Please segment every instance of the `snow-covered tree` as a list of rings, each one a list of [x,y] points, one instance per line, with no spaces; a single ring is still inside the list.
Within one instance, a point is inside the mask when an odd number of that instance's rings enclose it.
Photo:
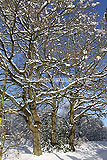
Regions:
[[[77,82],[66,91],[64,97],[68,98],[70,109],[70,121],[71,125],[70,140],[71,149],[75,151],[73,144],[73,136],[75,131],[75,127],[76,121],[80,118],[87,115],[93,115],[95,114],[99,116],[105,115],[107,114],[106,105],[107,107],[106,96],[107,84],[106,77],[107,73],[106,58],[106,49],[107,43],[105,43],[105,40],[107,36],[106,33],[106,23],[105,25],[103,21],[103,28],[99,29],[98,26],[99,22],[97,22],[97,15],[93,13],[94,14],[91,13],[87,15],[86,12],[78,15],[80,16],[78,19],[79,23],[75,27],[74,34],[69,35],[66,46],[67,44],[67,50],[65,54],[67,55],[65,60],[67,65],[66,70],[65,68],[66,82],[68,79],[68,83],[77,81]],[[87,16],[88,20],[86,18]]]
[[[95,14],[89,10],[98,4],[88,0],[83,1],[65,0],[59,1],[61,0],[36,0],[38,1],[30,0],[2,0],[0,3],[0,68],[4,71],[8,70],[8,88],[5,94],[6,99],[11,101],[14,105],[14,108],[9,109],[8,112],[17,114],[23,117],[32,133],[33,137],[33,153],[39,156],[42,154],[40,139],[41,135],[41,121],[37,111],[40,106],[45,103],[55,102],[61,98],[66,97],[69,99],[71,106],[71,114],[70,119],[72,126],[76,119],[88,111],[93,111],[98,114],[105,106],[105,100],[101,98],[105,90],[106,90],[104,82],[102,82],[107,74],[105,64],[103,65],[105,54],[102,50],[105,46],[104,42],[105,40],[105,29],[103,33],[97,30],[96,14]],[[63,78],[67,80],[65,84],[62,79],[60,85],[53,86],[51,80],[56,78]],[[74,128],[71,132],[70,143],[72,149],[73,149],[72,144]],[[79,115],[74,116],[74,112],[81,109],[81,111]],[[18,90],[17,95],[13,93],[14,88]],[[0,94],[3,94],[3,90],[0,88]],[[55,123],[55,114],[53,109],[54,121]],[[4,81],[1,75],[1,84]],[[57,106],[53,107],[54,110]],[[103,89],[101,89],[103,85]]]
[[[82,118],[77,122],[76,127],[76,136],[81,138],[85,137],[90,141],[101,141],[106,139],[106,128],[101,120],[97,117],[97,118],[91,116],[87,116]]]

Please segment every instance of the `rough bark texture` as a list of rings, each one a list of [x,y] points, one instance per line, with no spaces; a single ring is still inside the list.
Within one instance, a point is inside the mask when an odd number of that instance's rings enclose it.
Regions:
[[[70,135],[70,147],[72,151],[75,151],[74,143],[74,139],[75,127],[75,123],[72,127]]]
[[[74,142],[74,137],[75,129],[74,116],[74,108],[75,100],[73,100],[73,101],[70,105],[70,123],[72,126],[70,133],[70,137],[69,141],[70,147],[72,151],[75,151]]]
[[[52,113],[52,131],[51,144],[54,146],[56,143],[56,121],[55,110],[53,110]]]
[[[40,156],[42,154],[41,145],[41,139],[40,141],[41,133],[40,129],[41,127],[41,122],[39,117],[35,109],[31,109],[31,112],[33,116],[34,122],[34,126],[32,131],[33,135],[33,153],[38,156]]]
[[[36,128],[34,133],[33,131],[33,151],[34,155],[40,156],[42,153],[41,146],[40,137],[41,135],[39,130],[37,129]]]
[[[39,117],[34,107],[33,109],[32,107],[31,111],[33,118],[34,124],[32,124],[32,117],[29,117],[29,121],[27,123],[29,128],[32,132],[33,136],[33,151],[34,155],[40,156],[42,154],[41,145],[41,131],[40,130],[41,126],[41,122]]]

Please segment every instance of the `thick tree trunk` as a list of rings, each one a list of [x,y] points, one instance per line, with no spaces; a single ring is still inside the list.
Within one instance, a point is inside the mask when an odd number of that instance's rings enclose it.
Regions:
[[[70,133],[69,141],[70,147],[72,151],[75,151],[74,142],[74,138],[75,128],[74,115],[74,107],[75,101],[74,99],[72,103],[70,103],[70,123],[72,126]]]
[[[41,146],[41,142],[40,137],[41,135],[39,130],[37,129],[35,129],[33,133],[33,151],[34,155],[40,156],[42,153]]]
[[[51,137],[52,135],[51,140],[51,144],[54,146],[56,143],[56,122],[55,109],[53,109],[52,114],[52,133]]]
[[[32,131],[33,137],[33,151],[34,155],[40,156],[42,154],[41,145],[41,130],[40,132],[41,126],[41,122],[39,117],[35,109],[33,108],[32,107],[31,112],[33,117],[34,123],[33,125],[32,123],[32,119],[31,122],[27,122],[30,123],[28,125],[31,131]]]
[[[41,129],[40,125],[41,127],[40,122],[36,121],[33,125],[32,123],[32,119],[30,122],[30,119],[27,123],[27,124],[29,128],[32,132],[33,140],[33,154],[38,156],[42,155],[41,142],[41,134],[40,127]]]

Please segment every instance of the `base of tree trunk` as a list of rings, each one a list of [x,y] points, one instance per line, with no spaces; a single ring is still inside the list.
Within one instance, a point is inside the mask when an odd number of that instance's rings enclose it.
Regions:
[[[70,144],[71,151],[75,152],[75,149],[74,144]]]
[[[55,146],[56,144],[56,114],[54,109],[52,112],[52,129],[51,142],[52,146]],[[54,105],[56,108],[56,101]]]
[[[71,130],[70,135],[69,143],[70,147],[73,152],[75,151],[74,142],[74,137],[75,129],[75,125],[73,125]]]
[[[1,148],[2,148],[0,144],[0,146],[0,160],[2,160],[2,155],[3,157],[2,152],[3,150]]]
[[[0,160],[2,160],[2,155],[0,155]]]
[[[33,132],[33,154],[37,156],[43,155],[42,154],[41,145],[40,138],[40,134],[38,130],[36,130],[34,134]]]

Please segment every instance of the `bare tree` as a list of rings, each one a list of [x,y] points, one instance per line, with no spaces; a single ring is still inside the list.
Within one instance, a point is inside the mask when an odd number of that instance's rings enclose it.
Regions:
[[[106,80],[107,69],[106,60],[106,48],[107,44],[105,42],[106,37],[107,37],[106,33],[106,29],[104,26],[102,29],[98,29],[97,26],[96,16],[95,15],[94,20],[92,16],[88,16],[89,19],[87,23],[84,18],[84,16],[86,16],[86,12],[85,15],[83,14],[78,19],[82,25],[86,27],[86,30],[84,30],[84,27],[79,28],[79,27],[75,29],[75,34],[69,36],[68,41],[68,52],[66,53],[69,58],[70,59],[67,59],[69,71],[68,71],[66,67],[66,71],[65,74],[68,75],[68,83],[78,80],[76,84],[66,91],[65,96],[68,99],[70,107],[70,123],[72,127],[71,126],[70,139],[70,145],[72,150],[74,151],[74,144],[73,144],[75,128],[76,121],[81,117],[88,115],[95,115],[100,116],[105,115],[107,114],[106,105],[107,107],[106,98],[106,90],[107,85]],[[90,78],[93,77],[92,79]]]
[[[43,103],[47,103],[50,101],[54,101],[64,96],[65,95],[69,96],[69,88],[74,93],[70,99],[77,104],[75,98],[77,99],[80,107],[80,103],[79,99],[83,99],[84,95],[81,93],[87,93],[82,91],[87,89],[84,88],[89,86],[90,82],[97,81],[98,78],[104,78],[106,74],[106,70],[105,67],[96,70],[97,63],[95,63],[93,57],[90,62],[87,59],[87,67],[85,67],[85,60],[78,61],[78,58],[83,58],[83,54],[86,60],[85,54],[87,50],[89,50],[87,56],[89,56],[89,53],[93,53],[94,47],[91,50],[89,47],[95,40],[93,32],[95,28],[96,29],[94,20],[95,15],[88,13],[87,9],[96,5],[91,2],[87,0],[85,2],[81,1],[76,2],[69,0],[65,1],[55,0],[56,1],[42,0],[32,1],[26,0],[4,0],[0,2],[0,33],[1,37],[0,42],[0,66],[3,71],[8,67],[8,77],[9,75],[8,83],[10,83],[9,87],[11,89],[15,87],[19,90],[15,96],[13,92],[10,93],[8,88],[5,94],[6,98],[10,100],[15,106],[11,111],[12,112],[23,117],[32,133],[33,137],[33,153],[38,156],[42,154],[40,139],[41,133],[41,121],[36,109]],[[60,79],[62,77],[73,78],[69,83],[62,83],[58,87],[53,87],[51,83],[51,77],[52,75],[54,80],[59,75]],[[79,91],[78,90],[78,86],[80,94],[76,96],[75,92]],[[3,90],[0,88],[0,94],[3,94]],[[72,45],[71,49],[68,49],[68,45]],[[85,94],[86,99],[84,100],[90,99],[90,95],[88,98]],[[95,32],[99,38],[100,34],[97,32]],[[75,58],[70,58],[72,53]],[[99,57],[93,56],[98,59],[100,58],[100,54]],[[71,40],[68,42],[69,35]],[[67,41],[66,45],[62,42]],[[66,53],[66,57],[62,55]],[[55,122],[55,114],[54,118],[53,122]],[[85,40],[85,46],[83,43]],[[70,52],[68,57],[68,51]],[[101,54],[101,60],[103,57]],[[81,76],[79,75],[81,70]],[[87,107],[91,109],[93,107]],[[84,36],[84,31],[86,31]],[[57,56],[58,54],[62,56]],[[72,72],[74,74],[72,77]],[[81,64],[82,66],[82,71],[81,68]],[[92,100],[92,94],[91,97]]]

